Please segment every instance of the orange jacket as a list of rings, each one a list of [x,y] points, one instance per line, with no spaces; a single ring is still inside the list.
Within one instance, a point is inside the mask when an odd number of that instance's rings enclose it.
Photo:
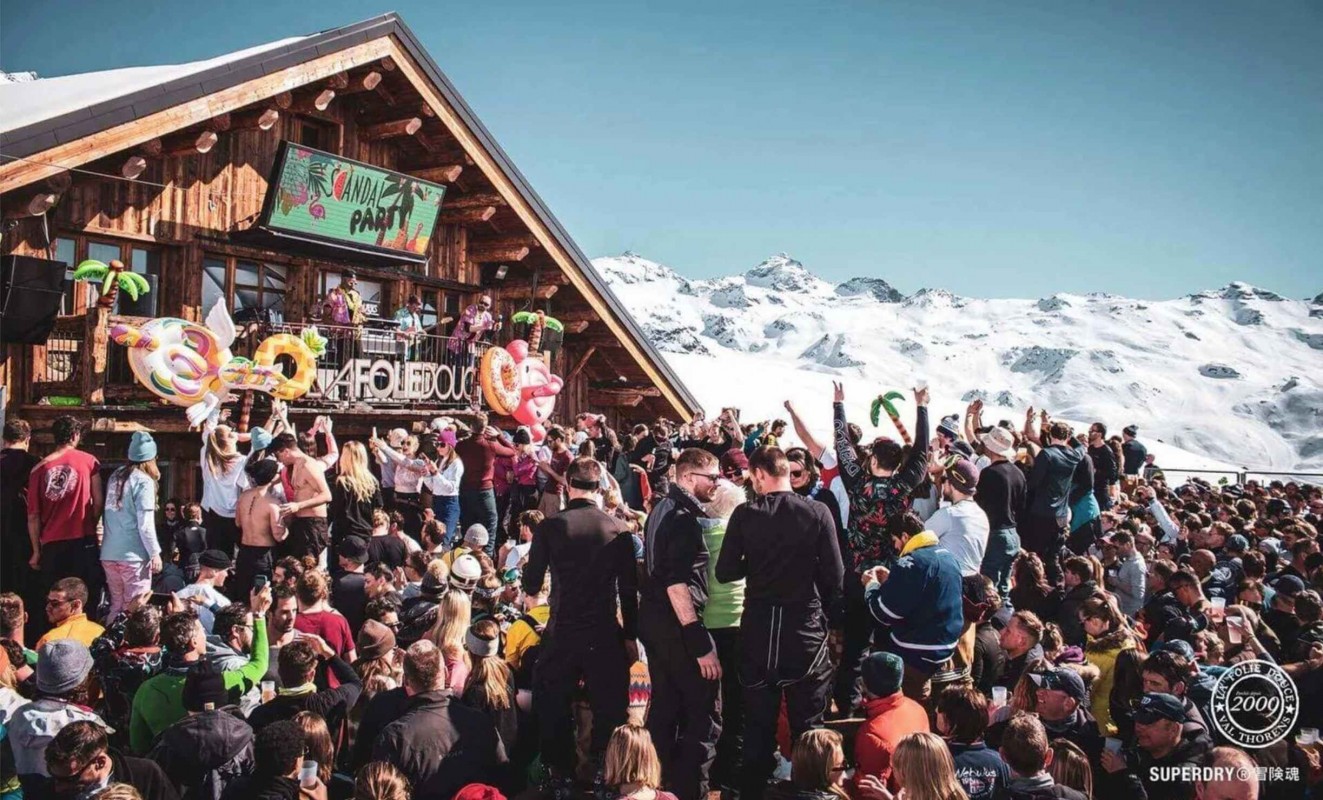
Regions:
[[[863,775],[874,775],[883,779],[894,793],[898,789],[892,776],[891,756],[901,739],[910,733],[930,731],[927,714],[923,706],[898,692],[890,696],[868,700],[865,705],[866,721],[860,728],[855,741],[855,758],[856,768],[852,791],[853,797],[860,797],[858,782]]]

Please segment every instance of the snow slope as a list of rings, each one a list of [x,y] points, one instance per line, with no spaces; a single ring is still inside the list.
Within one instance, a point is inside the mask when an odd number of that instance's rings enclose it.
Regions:
[[[799,262],[782,253],[741,274],[712,280],[688,280],[668,267],[629,253],[592,262],[709,412],[726,405],[740,405],[747,418],[785,417],[783,402],[790,398],[822,436],[829,431],[831,381],[846,383],[849,416],[867,427],[867,407],[880,391],[910,387],[921,377],[931,383],[934,416],[960,412],[976,395],[986,401],[985,420],[1022,422],[1026,407],[1047,408],[1056,417],[1085,423],[1101,419],[1114,431],[1133,423],[1164,466],[1192,468],[1246,466],[1257,469],[1323,471],[1323,296],[1294,301],[1242,283],[1173,300],[1142,301],[1102,294],[1062,294],[1032,299],[961,298],[941,289],[925,289],[907,297],[878,277],[855,278],[836,286],[815,276]]]

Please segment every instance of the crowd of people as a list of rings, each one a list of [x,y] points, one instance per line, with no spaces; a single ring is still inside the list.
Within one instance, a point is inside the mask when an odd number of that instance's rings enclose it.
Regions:
[[[71,416],[53,422],[51,451],[33,454],[29,424],[9,418],[1,457],[0,792],[7,798],[320,798],[487,800],[519,794],[640,800],[761,800],[1075,800],[1125,796],[1142,800],[1296,800],[1318,795],[1323,714],[1323,491],[1304,483],[1168,484],[1131,426],[1115,438],[1101,421],[1082,431],[1030,408],[1022,425],[985,424],[981,402],[931,423],[926,387],[913,391],[918,415],[901,440],[868,436],[846,417],[844,388],[835,386],[833,430],[812,430],[788,401],[785,420],[741,422],[738,408],[680,423],[661,419],[618,432],[590,413],[534,442],[528,430],[500,431],[481,412],[339,443],[329,416],[297,431],[278,401],[268,424],[245,431],[218,420],[202,429],[200,496],[161,498],[156,441],[139,431],[113,469],[80,447],[84,428]],[[1219,677],[1243,662],[1269,662],[1290,678],[1299,704],[1288,730],[1264,747],[1249,747],[1215,718]]]

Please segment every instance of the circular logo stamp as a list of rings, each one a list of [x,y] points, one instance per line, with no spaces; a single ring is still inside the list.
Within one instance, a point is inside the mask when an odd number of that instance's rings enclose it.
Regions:
[[[1213,722],[1219,732],[1233,744],[1246,748],[1261,748],[1269,746],[1286,737],[1297,721],[1300,706],[1298,689],[1285,671],[1271,661],[1253,660],[1236,663],[1216,681],[1210,706]]]

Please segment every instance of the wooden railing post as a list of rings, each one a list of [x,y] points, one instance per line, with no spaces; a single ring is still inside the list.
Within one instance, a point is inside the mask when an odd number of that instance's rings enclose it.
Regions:
[[[87,405],[100,405],[105,403],[105,389],[108,358],[108,320],[109,310],[97,305],[88,309],[85,318],[85,336],[82,351],[82,397]]]

